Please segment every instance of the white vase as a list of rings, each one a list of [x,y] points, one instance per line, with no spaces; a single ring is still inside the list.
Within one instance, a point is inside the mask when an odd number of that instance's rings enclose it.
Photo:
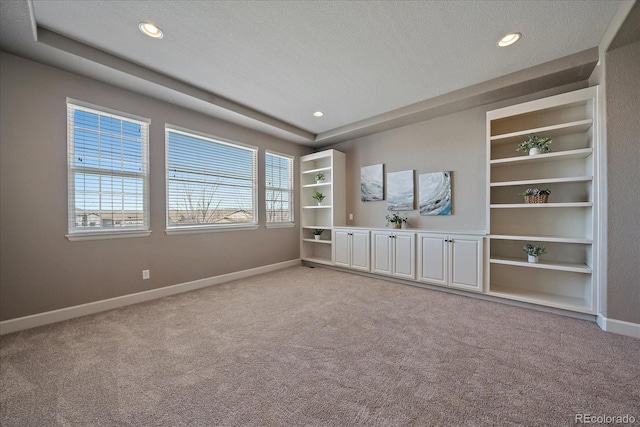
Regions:
[[[532,255],[528,255],[528,262],[533,263],[538,263],[539,257],[537,256]]]
[[[316,182],[317,184],[321,184],[324,182],[321,180],[317,180]]]
[[[530,156],[537,155],[541,153],[540,149],[536,147],[534,147],[529,150],[529,154]]]
[[[317,202],[319,207],[320,206],[322,205],[322,201],[319,201]]]
[[[316,240],[320,240],[320,237],[322,236],[318,235],[314,235],[314,239]]]

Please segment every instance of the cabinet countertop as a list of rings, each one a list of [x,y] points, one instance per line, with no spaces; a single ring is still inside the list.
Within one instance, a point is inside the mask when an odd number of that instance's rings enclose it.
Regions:
[[[386,231],[407,232],[422,233],[445,234],[468,235],[485,236],[489,234],[486,231],[482,230],[440,230],[430,229],[408,228],[396,229],[388,227],[378,227],[356,226],[338,226],[333,228],[337,230],[342,229],[360,230],[379,231]]]

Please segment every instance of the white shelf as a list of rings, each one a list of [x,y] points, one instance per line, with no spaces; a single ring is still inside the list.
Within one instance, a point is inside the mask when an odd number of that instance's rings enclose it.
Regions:
[[[494,182],[490,183],[491,187],[518,186],[527,186],[541,184],[568,183],[592,182],[593,176],[578,176],[576,177],[552,178],[536,179],[528,180],[512,181]]]
[[[487,212],[490,229],[488,240],[491,255],[485,258],[488,271],[488,295],[567,310],[594,314],[598,294],[594,258],[598,254],[594,247],[598,221],[596,159],[599,144],[598,137],[597,87],[590,87],[487,112],[488,193]],[[518,154],[512,150],[532,134],[555,139],[552,152],[530,156],[526,153]],[[554,192],[553,203],[524,204],[524,199],[515,197],[522,189],[548,185]],[[523,243],[542,244],[551,247],[550,254],[542,257],[538,263],[529,263],[520,248]],[[566,260],[557,262],[554,257]]]
[[[319,264],[329,265],[333,265],[332,260],[323,258],[310,256],[307,256],[302,259],[306,261]]]
[[[303,241],[312,243],[325,244],[331,244],[332,242],[331,240],[321,239],[320,240],[303,238]]]
[[[494,145],[498,145],[517,142],[524,136],[531,134],[545,134],[545,136],[556,137],[578,133],[586,132],[593,124],[593,119],[585,119],[582,120],[530,129],[499,135],[492,136],[490,139]]]
[[[547,153],[530,156],[531,155],[526,155],[506,158],[490,160],[490,164],[495,167],[504,166],[510,166],[516,164],[522,164],[530,162],[542,162],[586,158],[594,153],[592,148],[583,148],[581,149],[571,150]]]
[[[594,206],[592,202],[571,202],[569,203],[532,203],[528,204],[524,203],[518,204],[491,204],[489,208],[496,209],[505,208],[509,209],[520,208],[571,208],[590,207]]]
[[[302,171],[302,174],[314,174],[320,172],[325,172],[330,171],[333,169],[330,167],[321,167],[323,168],[319,168],[308,170]]]
[[[304,188],[309,188],[326,186],[330,186],[331,184],[331,182],[323,182],[319,184],[316,183],[312,184],[308,184],[301,186]]]
[[[582,298],[572,297],[567,296],[511,287],[499,284],[491,283],[489,294],[494,296],[537,304],[541,304],[546,306],[575,311],[589,313],[593,311],[588,303]]]
[[[591,244],[593,243],[592,239],[582,238],[574,238],[558,236],[543,236],[537,235],[533,236],[515,235],[489,235],[490,239],[503,240],[532,241],[545,242],[567,243],[576,244]]]
[[[346,197],[345,190],[346,168],[346,158],[344,153],[330,149],[306,155],[300,157],[300,187],[301,213],[300,224],[301,228],[300,245],[300,258],[304,261],[332,265],[332,247],[333,243],[330,236],[332,228],[336,226],[344,225],[346,220]],[[312,197],[316,191],[321,191],[327,197],[320,206]],[[326,230],[320,240],[315,240],[308,230],[321,229]],[[319,183],[315,180],[314,174],[322,173],[326,176],[326,180]]]
[[[530,263],[524,259],[504,257],[493,257],[490,259],[490,263],[516,266],[530,268],[535,268],[570,272],[591,274],[593,269],[585,264],[560,262],[556,261],[543,261],[541,260],[537,263]]]

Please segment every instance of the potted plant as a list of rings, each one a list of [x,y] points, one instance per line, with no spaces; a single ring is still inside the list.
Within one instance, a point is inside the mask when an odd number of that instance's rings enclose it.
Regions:
[[[324,231],[324,229],[314,229],[313,233],[315,240],[320,240],[321,235]]]
[[[546,153],[551,151],[549,146],[552,142],[552,138],[548,137],[542,137],[542,138],[532,134],[530,134],[527,139],[519,145],[516,149],[518,151],[528,151],[530,155],[535,155],[543,153]]]
[[[524,196],[524,200],[526,204],[535,203],[547,203],[548,197],[551,192],[549,188],[542,189],[534,188],[528,188],[520,195]]]
[[[316,191],[312,197],[313,197],[313,199],[317,200],[319,206],[322,202],[324,200],[326,196],[322,193],[318,191]]]
[[[537,263],[538,261],[538,257],[543,254],[546,253],[546,248],[543,246],[538,246],[530,244],[526,244],[523,248],[523,252],[525,252],[528,256],[528,262],[533,263]]]
[[[325,177],[324,173],[320,172],[318,172],[317,174],[316,172],[315,179],[317,184],[320,184],[325,181]]]
[[[392,227],[398,229],[402,227],[402,225],[407,223],[407,218],[400,214],[396,213],[395,213],[391,215],[386,215],[386,220],[387,220],[386,224],[388,227],[391,222],[392,226]]]

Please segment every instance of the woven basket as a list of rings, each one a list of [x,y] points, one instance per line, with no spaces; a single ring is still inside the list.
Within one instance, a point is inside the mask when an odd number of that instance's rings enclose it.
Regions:
[[[547,203],[548,197],[548,195],[526,195],[528,196],[524,196],[525,202],[526,204]]]

